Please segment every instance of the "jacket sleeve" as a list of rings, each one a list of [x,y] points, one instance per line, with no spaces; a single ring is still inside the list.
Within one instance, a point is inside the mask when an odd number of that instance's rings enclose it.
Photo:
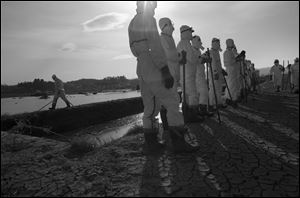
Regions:
[[[159,35],[156,23],[156,21],[153,17],[146,20],[145,21],[145,35],[148,42],[149,47],[150,51],[151,49],[150,54],[155,65],[159,69],[164,68],[162,67],[167,66],[167,61],[165,53],[161,43],[161,39]]]
[[[174,48],[175,44],[173,44],[174,46],[172,47],[172,43],[168,43],[173,41],[171,40],[168,41],[166,37],[162,36],[161,37],[161,43],[167,58],[167,61],[170,61],[174,63],[176,62],[177,64],[179,61],[179,57],[176,49],[175,46]]]

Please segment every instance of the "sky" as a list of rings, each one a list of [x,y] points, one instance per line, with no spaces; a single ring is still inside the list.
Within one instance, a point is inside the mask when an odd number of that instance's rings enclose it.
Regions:
[[[100,79],[110,76],[124,76],[130,79],[137,78],[136,71],[136,58],[132,56],[129,46],[128,35],[128,25],[136,13],[136,1],[34,1],[1,1],[1,84],[14,85],[20,82],[31,81],[38,78],[50,81],[53,73],[66,82],[82,79]],[[299,56],[299,1],[268,1],[264,2],[240,1],[207,1],[159,1],[155,16],[157,23],[161,17],[168,17],[173,21],[175,29],[173,36],[177,45],[180,39],[180,34],[179,30],[181,25],[190,25],[195,30],[194,34],[200,36],[205,48],[211,47],[211,41],[213,37],[220,38],[223,51],[220,55],[221,59],[226,48],[225,41],[229,38],[234,39],[238,51],[245,50],[247,59],[251,60],[257,69],[272,66],[275,59],[279,59],[281,64],[293,63],[294,58]]]

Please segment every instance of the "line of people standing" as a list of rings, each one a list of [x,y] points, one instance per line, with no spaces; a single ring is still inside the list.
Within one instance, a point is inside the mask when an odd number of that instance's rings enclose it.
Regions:
[[[205,116],[212,116],[216,108],[226,108],[226,100],[222,99],[223,83],[228,78],[228,87],[230,94],[226,94],[227,102],[236,106],[242,89],[246,89],[247,82],[245,78],[245,52],[238,54],[236,48],[232,39],[226,40],[227,48],[224,54],[224,61],[228,74],[223,70],[220,55],[221,50],[220,43],[220,39],[213,37],[210,50],[202,54],[200,50],[204,50],[200,36],[193,35],[194,29],[187,25],[180,26],[180,33],[181,39],[176,46],[173,36],[174,28],[172,20],[166,17],[159,20],[160,34],[154,16],[157,5],[157,1],[137,1],[137,5],[136,14],[130,23],[128,29],[129,39],[129,43],[132,54],[137,58],[137,75],[139,80],[144,107],[143,126],[145,140],[144,149],[144,153],[155,152],[165,147],[157,141],[158,131],[156,115],[163,109],[161,117],[167,124],[164,134],[167,148],[175,152],[192,152],[199,149],[199,145],[195,136],[189,129],[186,124],[190,122],[200,122],[204,120]],[[179,87],[183,88],[184,94],[182,98],[182,104],[186,104],[185,118],[180,111],[180,98],[177,91]],[[205,67],[205,63],[211,66],[211,70]],[[229,76],[224,77],[225,74]]]

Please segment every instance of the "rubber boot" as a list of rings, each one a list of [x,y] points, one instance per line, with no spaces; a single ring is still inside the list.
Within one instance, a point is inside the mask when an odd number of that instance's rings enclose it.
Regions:
[[[167,149],[172,152],[177,153],[185,153],[196,152],[200,147],[197,139],[195,135],[191,133],[187,127],[182,127],[169,127],[168,133],[166,135],[167,145]]]
[[[280,92],[280,86],[277,86],[277,88],[276,92]]]
[[[167,114],[167,109],[163,106],[162,105],[160,112],[160,116],[162,121],[163,127],[164,130],[168,130]]]
[[[202,122],[204,121],[204,117],[198,114],[198,108],[196,105],[194,106],[187,107],[186,120],[185,118],[186,123]]]
[[[54,110],[56,106],[56,103],[52,103],[52,107],[48,109],[53,110]]]
[[[65,103],[67,104],[67,108],[70,108],[71,106],[70,102]]]
[[[213,112],[217,111],[216,107],[213,105],[209,105],[208,107],[208,111]]]
[[[207,105],[199,104],[198,111],[199,109],[199,114],[203,116],[207,116],[210,117],[214,115],[214,113],[209,111],[208,112]]]
[[[237,108],[238,107],[238,103],[237,100],[233,100],[231,104],[232,107]]]
[[[144,135],[145,141],[143,147],[143,153],[147,155],[150,154],[156,154],[160,153],[160,152],[164,147],[164,145],[159,143],[158,140],[158,131],[156,130],[153,131],[152,129],[144,129]]]
[[[227,108],[227,105],[223,104],[218,104],[218,108],[222,108],[223,109]]]

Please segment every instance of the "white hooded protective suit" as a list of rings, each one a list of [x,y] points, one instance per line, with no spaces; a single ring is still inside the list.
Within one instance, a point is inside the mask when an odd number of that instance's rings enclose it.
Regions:
[[[197,64],[198,58],[195,54],[195,51],[192,46],[190,40],[191,32],[187,31],[181,33],[181,39],[177,46],[177,50],[179,54],[183,50],[187,52],[186,56],[187,62],[185,66],[185,79],[186,97],[186,101],[189,106],[194,106],[198,105],[198,99],[196,87],[196,78]],[[181,83],[182,89],[183,87],[183,74],[182,74]],[[181,68],[181,73],[182,73],[182,69]]]
[[[223,104],[222,99],[222,84],[224,80],[223,81],[222,70],[221,61],[219,52],[221,51],[221,50],[218,43],[217,45],[217,42],[212,42],[212,47],[210,51],[210,55],[212,59],[212,63],[211,64],[214,77],[215,93],[216,91],[217,100],[218,104]],[[216,105],[215,97],[214,92],[212,81],[211,71],[209,69],[209,104],[212,105]],[[218,79],[215,78],[217,75]]]
[[[297,89],[295,90],[299,89],[299,62],[295,62],[291,67],[291,81],[294,86],[294,89]]]
[[[170,72],[174,79],[174,84],[173,88],[177,91],[177,87],[179,86],[180,80],[180,71],[179,58],[175,43],[175,42],[172,36],[167,34],[161,33],[161,42],[167,58],[168,65]]]
[[[282,70],[283,66],[281,65],[273,65],[270,70],[270,74],[274,77],[273,78],[274,87],[281,86],[282,84]]]
[[[251,75],[250,71],[251,65],[251,61],[248,60],[246,63],[246,77],[247,87],[251,87]]]
[[[199,58],[201,55],[201,53],[200,48],[205,49],[202,47],[202,43],[201,40],[199,36],[194,36],[192,41],[192,45],[194,48],[195,52],[194,52],[196,57],[198,57],[196,64],[196,87],[199,99],[199,100],[198,104],[205,105],[207,105],[208,99],[208,89],[205,74],[205,65],[203,64],[201,64],[201,59]]]
[[[144,129],[152,129],[155,118],[157,116],[162,104],[167,110],[167,119],[169,126],[184,126],[183,117],[179,110],[179,100],[176,93],[171,89],[166,89],[162,81],[162,76],[161,69],[167,65],[167,61],[165,53],[161,44],[161,40],[158,31],[154,14],[147,14],[137,9],[137,13],[130,23],[128,28],[130,49],[135,57],[137,57],[137,74],[139,79],[144,107],[143,124]]]
[[[227,39],[229,40],[226,40],[227,49],[226,50],[223,54],[224,65],[228,74],[227,78],[226,78],[229,90],[233,101],[237,100],[239,95],[240,89],[240,67],[239,63],[235,59],[238,54],[235,48],[234,47],[234,43],[232,39]],[[230,96],[227,89],[226,88],[225,95],[226,99],[230,99]]]
[[[62,98],[63,101],[67,104],[69,104],[70,103],[66,97],[64,88],[63,81],[59,79],[56,75],[53,75],[52,77],[54,81],[55,87],[55,91],[53,99],[52,106],[55,106],[59,97]]]

